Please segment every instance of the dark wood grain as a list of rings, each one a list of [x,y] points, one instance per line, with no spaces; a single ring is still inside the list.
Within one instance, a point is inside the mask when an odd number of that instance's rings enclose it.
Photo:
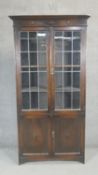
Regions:
[[[85,15],[45,15],[47,16],[41,15],[43,16],[10,16],[14,23],[14,36],[15,40],[16,60],[16,78],[17,100],[17,107],[18,131],[19,159],[19,163],[31,161],[44,160],[73,160],[77,161],[84,162],[85,152],[85,105],[86,97],[85,99],[86,93],[86,77],[85,62],[86,38],[86,34],[87,20],[89,16]],[[43,31],[43,30],[48,32],[48,50],[47,54],[48,58],[47,70],[48,74],[48,108],[46,111],[42,110],[35,111],[31,110],[26,110],[26,111],[22,109],[22,96],[21,92],[22,88],[21,73],[21,66],[20,47],[20,43],[19,32],[22,31]],[[79,30],[81,34],[81,63],[80,68],[81,66],[80,83],[80,110],[55,110],[55,92],[56,88],[55,85],[54,62],[54,30],[60,31],[69,30]]]

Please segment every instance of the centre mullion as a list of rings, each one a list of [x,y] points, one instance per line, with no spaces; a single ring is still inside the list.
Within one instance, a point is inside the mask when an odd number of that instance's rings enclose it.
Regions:
[[[71,57],[71,109],[73,109],[73,32],[72,30],[72,34],[71,39],[72,43],[71,46],[72,44],[71,48],[72,46],[71,50],[72,48]]]
[[[38,59],[38,36],[36,36],[37,48],[36,52],[37,50],[37,80],[38,92],[38,110],[39,108],[39,72],[40,74],[39,70]],[[37,31],[37,33],[38,33],[38,32]]]
[[[29,32],[27,33],[28,37],[27,39],[28,41],[28,56],[29,70],[29,107],[31,110],[31,77],[30,64],[30,56],[29,43],[29,38],[30,40],[29,36]]]
[[[64,95],[64,89],[63,91],[64,87],[64,52],[62,54],[62,108],[64,108],[64,97],[63,99]],[[64,51],[64,43],[64,39],[62,39],[62,51]],[[64,38],[64,30],[62,33],[62,38]]]
[[[55,105],[55,98],[54,100],[55,96],[55,89],[54,91],[55,87],[54,80],[55,82],[54,75],[54,54],[53,50],[54,46],[54,34],[53,27],[50,27],[50,39],[49,46],[50,44],[49,49],[50,49],[49,54],[49,68],[50,72],[49,70],[50,84],[50,91],[49,89],[50,93],[50,105],[51,115],[53,115],[53,113]]]

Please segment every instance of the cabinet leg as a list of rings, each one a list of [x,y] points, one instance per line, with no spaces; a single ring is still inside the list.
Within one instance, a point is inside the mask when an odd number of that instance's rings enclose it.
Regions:
[[[84,155],[82,156],[81,156],[79,161],[84,164],[85,164],[85,159]]]
[[[19,164],[20,165],[26,162],[25,158],[23,156],[19,155],[18,165]]]

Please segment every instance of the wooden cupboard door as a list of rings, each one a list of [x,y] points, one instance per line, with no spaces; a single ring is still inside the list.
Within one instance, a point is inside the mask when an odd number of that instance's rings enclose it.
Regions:
[[[20,133],[21,147],[21,151],[22,155],[33,155],[31,156],[36,155],[48,155],[49,153],[49,148],[50,130],[49,121],[46,117],[46,119],[44,118],[40,118],[42,119],[25,119],[21,120],[20,125]]]
[[[83,153],[83,146],[82,149],[81,150],[81,130],[83,131],[83,125],[81,129],[81,116],[82,117],[84,113],[83,108],[84,100],[84,91],[83,87],[85,82],[84,77],[83,70],[82,65],[83,67],[82,60],[83,55],[82,50],[82,45],[83,39],[82,34],[83,30],[74,30],[72,29],[70,30],[59,28],[54,30],[54,36],[54,67],[54,100],[54,132],[54,154],[57,155],[63,155],[72,154],[70,155],[81,154],[82,151]],[[84,141],[82,138],[83,143],[82,144],[83,145]]]
[[[56,117],[54,126],[55,136],[55,150],[54,148],[55,155],[71,153],[76,154],[76,153],[80,153],[80,121],[75,119],[67,119],[57,118]]]
[[[80,74],[81,72],[80,64],[81,60],[81,31],[69,30],[56,30],[58,31],[54,31],[54,73],[55,71],[54,77],[54,81],[55,85],[54,86],[55,106],[55,110],[63,111],[72,110],[77,111],[81,110],[81,103],[80,98],[81,94],[80,94],[82,89],[80,88],[81,84]]]
[[[19,138],[20,144],[21,152],[23,156],[27,155],[28,156],[32,156],[34,160],[34,156],[38,156],[42,157],[43,155],[47,155],[51,153],[52,152],[51,143],[51,123],[49,117],[49,112],[50,100],[50,89],[49,60],[49,51],[50,53],[49,47],[50,49],[49,42],[49,32],[48,28],[43,28],[38,27],[37,30],[33,28],[29,31],[29,29],[25,31],[21,31],[20,34],[19,38],[20,42],[20,58],[21,64],[20,62],[21,74],[21,82],[20,80],[21,88],[20,94],[21,100],[21,109],[22,119],[20,115],[21,120],[19,121],[20,129],[19,127],[20,140]]]

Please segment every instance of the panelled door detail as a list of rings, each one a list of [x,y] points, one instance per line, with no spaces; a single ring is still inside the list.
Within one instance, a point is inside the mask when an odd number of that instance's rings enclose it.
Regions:
[[[25,110],[38,110],[42,109],[43,110],[47,110],[48,108],[48,84],[47,71],[48,51],[48,33],[45,31],[37,31],[35,32],[20,32],[21,50],[21,66],[22,84],[22,109]]]
[[[81,51],[81,31],[77,30],[55,30],[54,33],[54,61],[53,59],[54,65],[54,94],[55,103],[54,106],[54,116],[56,112],[56,116],[54,119],[54,129],[55,135],[54,154],[57,155],[69,153],[80,153],[80,133],[81,127],[79,119],[79,117],[77,117],[73,119],[70,117],[66,118],[66,115],[62,117],[62,112],[71,111],[76,111],[80,112],[81,111],[80,92],[81,91],[80,86],[80,74],[81,70],[80,67],[81,57],[80,59]]]
[[[55,31],[54,34],[54,55],[55,73],[55,108],[56,110],[60,110],[62,109],[64,110],[69,109],[71,110],[76,109],[80,109],[80,31]]]
[[[22,149],[23,155],[33,154],[34,155],[47,155],[49,152],[49,142],[51,131],[50,133],[50,128],[51,128],[48,116],[45,112],[48,111],[48,52],[49,48],[48,44],[49,40],[49,31],[39,30],[37,31],[21,31],[20,34],[20,46],[21,66],[21,84],[22,104],[22,111],[23,113],[27,113],[26,117],[22,119],[20,125],[22,136]],[[29,116],[28,112],[32,112],[32,117],[28,119],[28,115]],[[39,112],[39,115],[37,115],[37,112]]]
[[[81,30],[67,30],[69,29],[61,30],[56,30],[52,27],[47,30],[42,30],[32,31],[20,31],[20,47],[21,69],[21,85],[22,107],[21,111],[24,116],[20,124],[22,136],[22,143],[21,141],[23,155],[34,154],[42,154],[55,156],[64,153],[73,153],[80,152],[80,133],[81,127],[80,123],[79,118],[72,118],[64,116],[64,112],[75,111],[81,112],[81,90],[80,86],[81,82],[81,69],[80,65],[81,59]]]

